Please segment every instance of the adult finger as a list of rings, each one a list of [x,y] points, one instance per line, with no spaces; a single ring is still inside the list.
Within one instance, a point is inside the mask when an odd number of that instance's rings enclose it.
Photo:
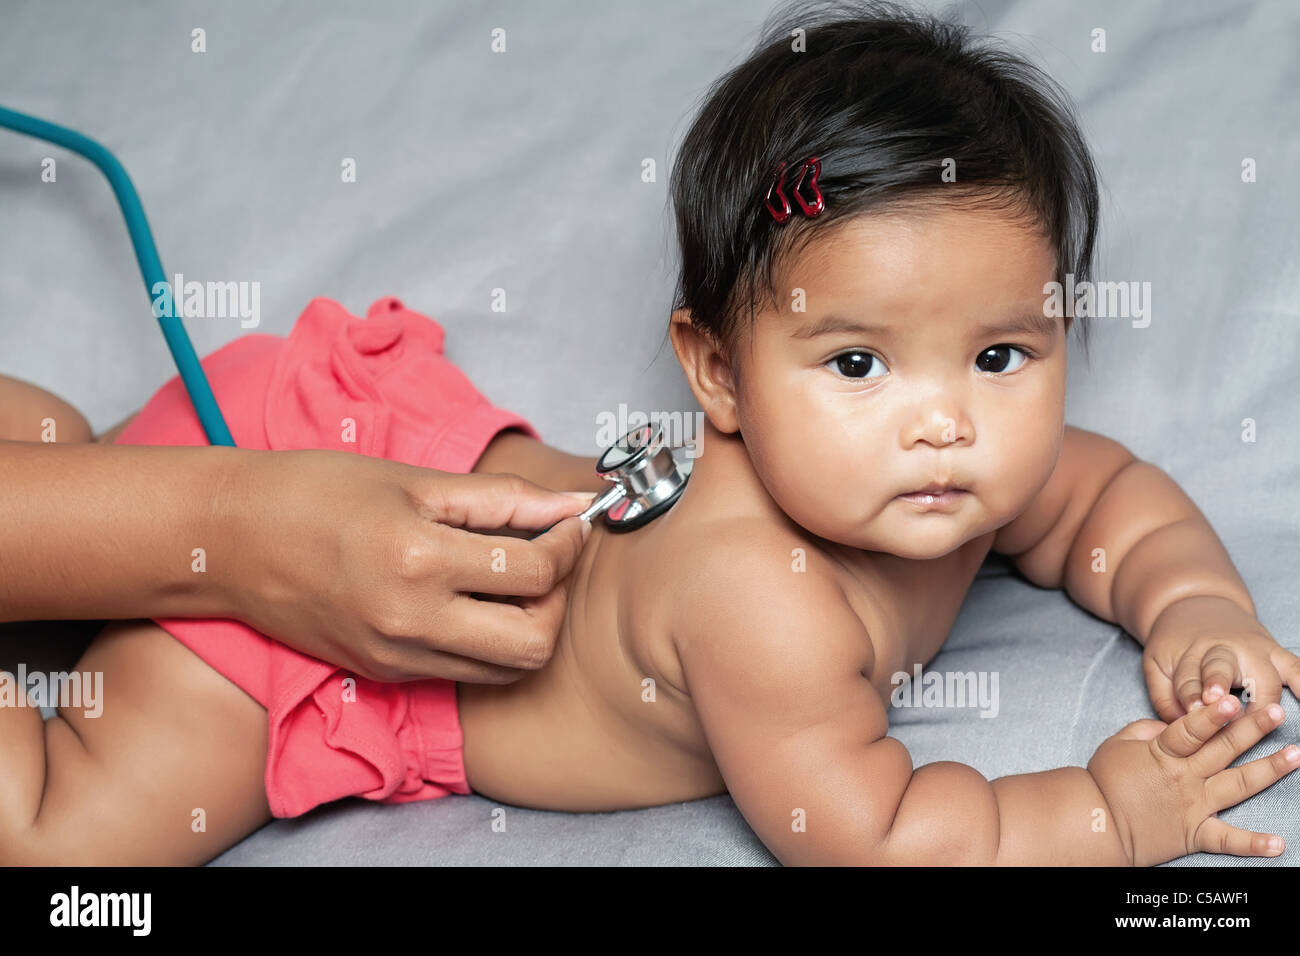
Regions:
[[[461,653],[511,668],[534,670],[549,662],[565,617],[569,583],[568,579],[541,597],[520,599],[518,604],[502,601],[480,600],[468,595],[456,595],[443,617],[447,630]]]
[[[520,476],[511,474],[456,474],[434,472],[414,482],[412,494],[423,515],[448,526],[472,529],[536,529],[546,527],[567,516],[579,514],[594,498],[594,494],[572,493],[546,489]]]
[[[430,647],[419,641],[412,641],[402,647],[399,655],[383,667],[354,671],[370,679],[389,683],[427,680],[433,678],[445,679],[464,683],[507,684],[517,680],[529,671],[522,668],[513,667]],[[461,644],[473,643],[461,640]]]
[[[591,524],[573,515],[561,521],[553,528],[531,540],[504,536],[478,534],[454,528],[443,529],[448,533],[439,536],[450,553],[442,563],[447,568],[445,584],[458,591],[530,597],[540,597],[552,591],[572,570],[590,533]]]

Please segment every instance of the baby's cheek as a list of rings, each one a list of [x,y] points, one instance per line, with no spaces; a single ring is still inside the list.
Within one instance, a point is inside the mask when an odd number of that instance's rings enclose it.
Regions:
[[[767,458],[755,464],[761,480],[778,507],[794,522],[814,534],[844,543],[846,531],[850,532],[869,498],[863,487],[864,476],[845,466],[843,459],[833,461],[810,449],[804,455],[783,455],[778,459]]]
[[[1010,435],[1003,444],[1002,464],[999,481],[994,482],[994,489],[998,492],[995,504],[1013,514],[1021,512],[1046,484],[1054,470],[1059,457],[1061,444],[1058,427],[1046,421],[1039,420]]]

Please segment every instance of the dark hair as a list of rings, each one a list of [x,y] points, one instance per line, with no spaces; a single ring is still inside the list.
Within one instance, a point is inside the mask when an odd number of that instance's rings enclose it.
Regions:
[[[774,274],[778,266],[815,236],[866,211],[906,205],[960,204],[1000,209],[1040,228],[1056,251],[1057,282],[1071,271],[1078,282],[1091,279],[1099,204],[1097,174],[1066,95],[1047,74],[1014,54],[973,38],[965,25],[893,4],[865,0],[797,1],[778,8],[764,25],[753,54],[714,83],[678,151],[669,181],[681,260],[673,309],[690,309],[694,323],[730,355],[743,316],[751,331],[760,286],[776,305]],[[827,205],[816,218],[805,217],[790,192],[799,164],[815,154],[822,162],[819,184]],[[787,162],[786,188],[794,213],[779,225],[763,206],[766,194],[781,161]],[[940,177],[947,157],[955,161],[956,183],[943,183]],[[794,30],[803,29],[806,53],[792,50]],[[1088,342],[1086,320],[1075,317],[1086,356]]]

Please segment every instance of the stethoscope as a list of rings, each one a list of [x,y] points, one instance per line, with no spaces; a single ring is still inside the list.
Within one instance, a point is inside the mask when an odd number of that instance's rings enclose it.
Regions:
[[[672,507],[683,491],[692,470],[693,460],[689,449],[668,447],[663,426],[646,424],[631,430],[603,452],[597,462],[596,473],[614,485],[598,498],[579,516],[589,521],[603,514],[606,525],[613,531],[629,531],[644,525]]]
[[[639,528],[671,507],[684,489],[693,461],[686,449],[667,447],[662,426],[644,425],[630,430],[600,456],[595,473],[614,484],[581,514],[588,521],[602,515],[610,530],[627,531]],[[106,147],[76,131],[0,106],[0,126],[70,149],[94,163],[108,179],[122,210],[151,305],[166,278],[140,199],[124,167]],[[179,318],[154,312],[203,430],[211,445],[235,445],[191,342]]]
[[[37,118],[0,107],[0,126],[70,149],[94,163],[107,178],[121,207],[151,305],[161,283],[165,289],[166,277],[141,202],[124,167],[108,149],[78,132]],[[201,425],[210,444],[231,446],[235,445],[191,342],[179,318],[154,312]]]
[[[614,532],[631,531],[644,525],[665,512],[675,504],[685,487],[693,466],[692,450],[684,447],[668,447],[662,423],[656,425],[647,424],[632,429],[602,453],[596,463],[596,474],[614,485],[597,498],[578,516],[589,521],[603,515],[606,526]]]

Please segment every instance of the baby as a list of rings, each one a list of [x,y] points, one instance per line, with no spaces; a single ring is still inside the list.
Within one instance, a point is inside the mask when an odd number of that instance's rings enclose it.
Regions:
[[[106,703],[98,720],[67,707],[42,727],[29,710],[0,713],[0,863],[202,863],[266,823],[348,795],[395,803],[471,792],[519,806],[580,812],[646,807],[729,792],[757,835],[784,864],[1154,864],[1196,851],[1276,857],[1281,842],[1227,825],[1214,814],[1264,789],[1300,764],[1297,747],[1233,768],[1228,765],[1279,725],[1281,685],[1300,686],[1300,663],[1257,622],[1250,596],[1206,521],[1171,479],[1109,438],[1064,425],[1067,332],[1086,321],[1045,309],[1047,284],[1090,276],[1098,202],[1093,164],[1060,92],[1030,65],[975,44],[959,26],[873,4],[819,19],[794,12],[773,23],[753,55],[717,83],[682,145],[671,181],[683,265],[669,330],[675,354],[707,419],[688,486],[672,509],[636,531],[614,534],[598,521],[568,582],[568,612],[551,661],[511,685],[375,684],[299,654],[231,621],[130,622],[105,628],[76,667],[103,673]],[[313,301],[288,338],[246,336],[204,361],[218,399],[241,447],[340,448],[450,471],[514,472],[554,488],[600,491],[591,461],[547,448],[525,418],[490,405],[442,355],[442,327],[387,298],[358,320],[327,299]],[[945,761],[917,767],[887,726],[893,675],[927,663],[939,652],[981,562],[992,550],[1009,556],[1032,583],[1064,589],[1084,608],[1123,627],[1146,647],[1146,677],[1161,720],[1137,720],[1100,745],[1089,764],[987,780],[968,765]],[[133,444],[204,443],[175,379],[117,437]],[[513,538],[498,536],[482,565],[511,561]],[[1248,712],[1229,691],[1254,686]]]

